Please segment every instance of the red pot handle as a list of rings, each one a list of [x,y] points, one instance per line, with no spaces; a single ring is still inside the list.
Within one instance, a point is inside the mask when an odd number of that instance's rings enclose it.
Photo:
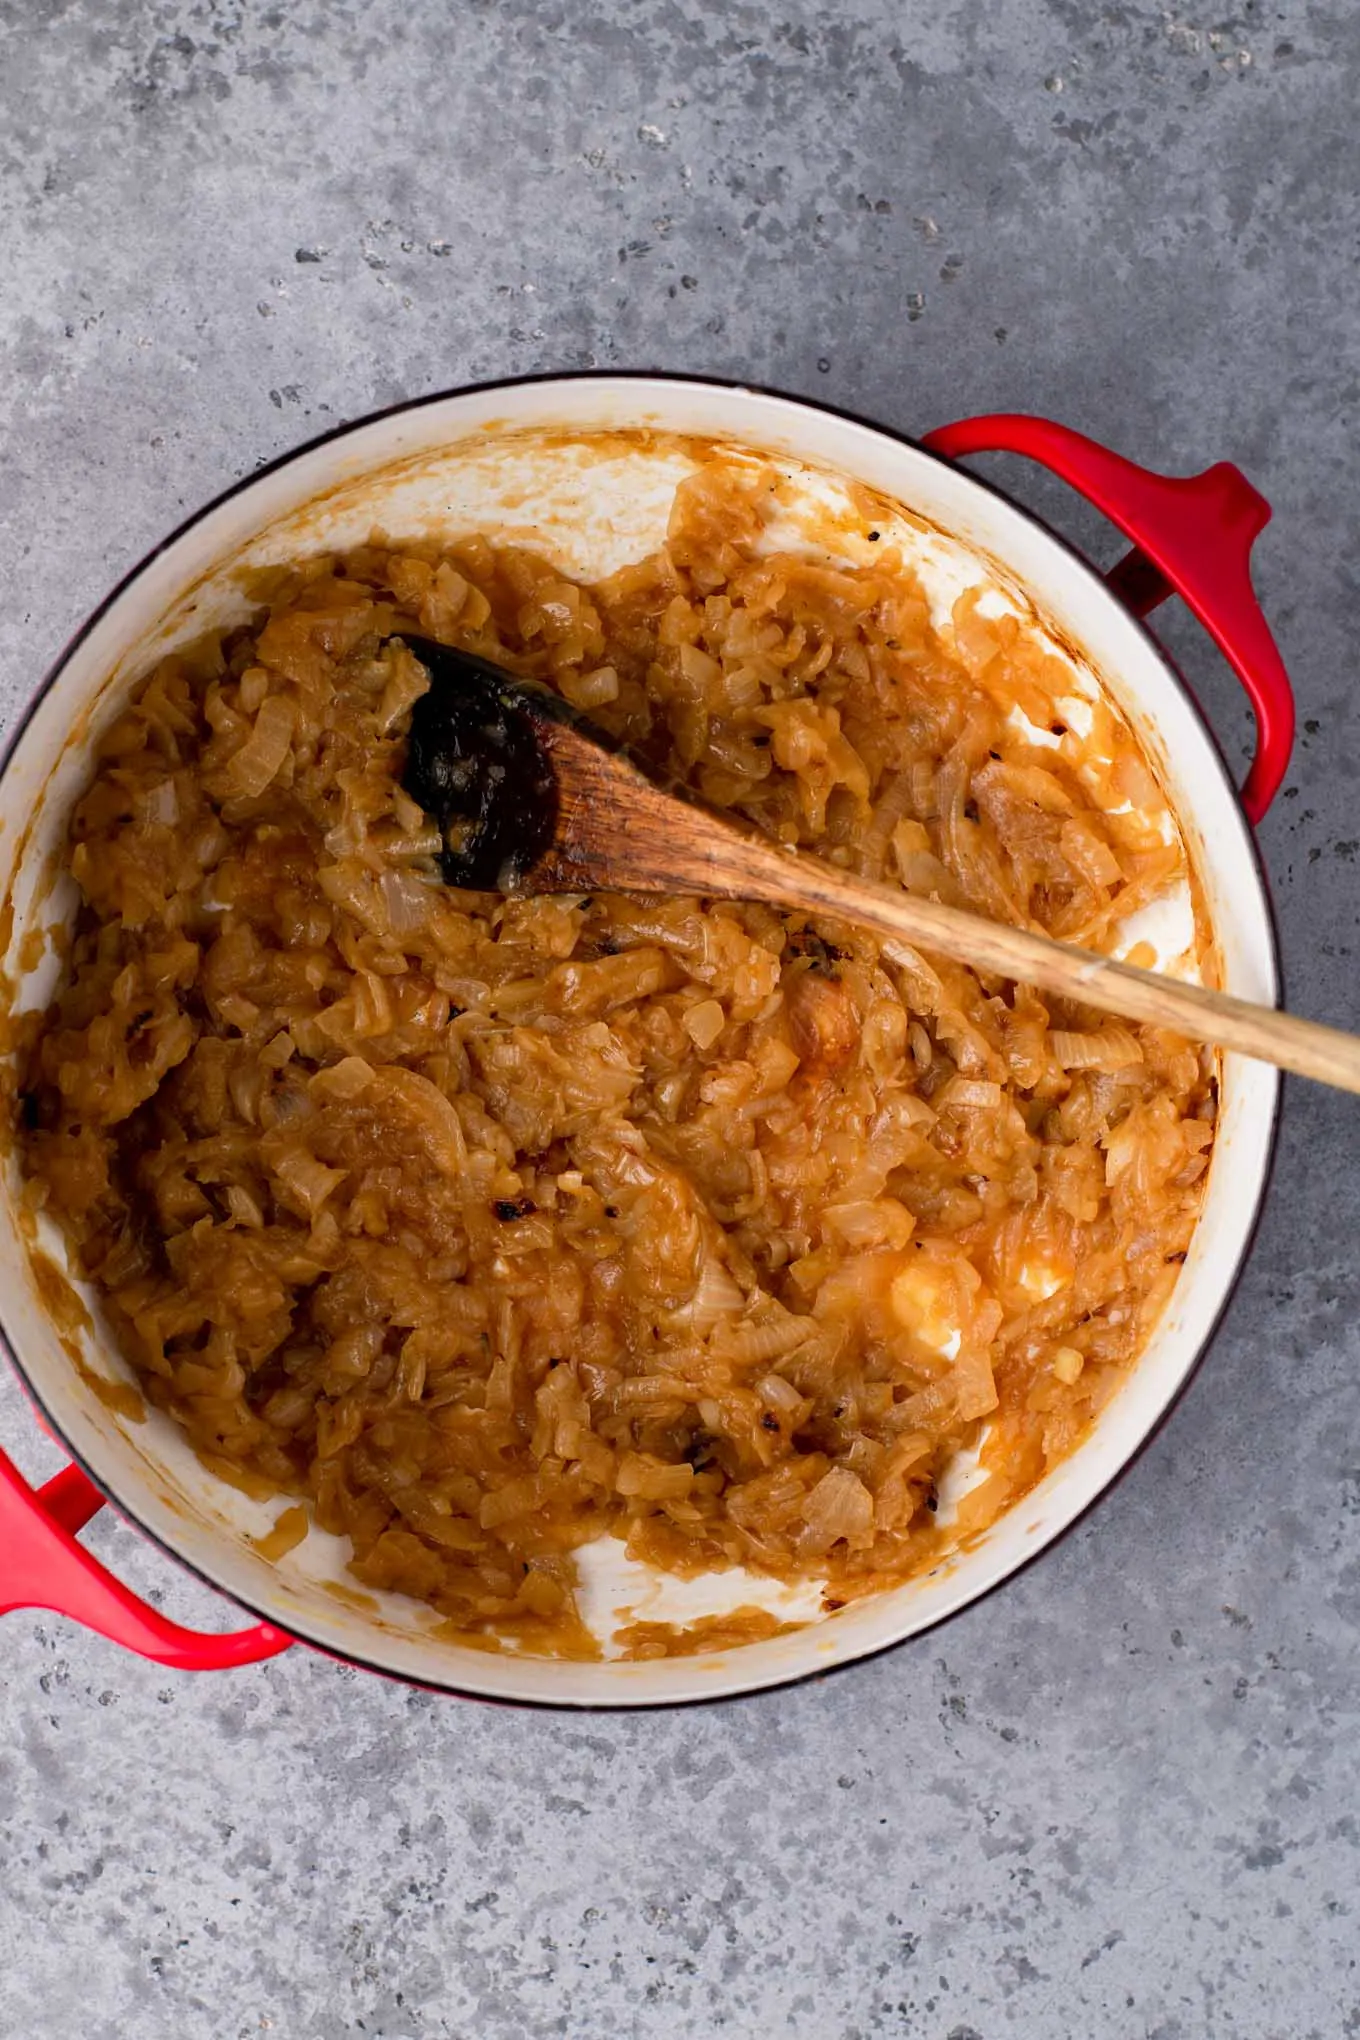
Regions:
[[[1271,517],[1270,507],[1237,467],[1223,461],[1192,477],[1167,476],[1143,468],[1076,431],[1048,420],[1021,414],[992,414],[951,423],[924,436],[923,446],[950,459],[986,451],[1016,452],[1034,459],[1081,492],[1133,541],[1133,548],[1108,574],[1109,584],[1136,616],[1145,616],[1171,593],[1178,593],[1213,637],[1248,692],[1257,722],[1257,750],[1241,794],[1246,814],[1255,823],[1265,814],[1287,770],[1294,734],[1294,701],[1287,672],[1250,580],[1250,554],[1254,541]]]
[[[201,1634],[170,1621],[140,1599],[76,1542],[76,1534],[102,1505],[105,1498],[80,1469],[71,1465],[35,1491],[0,1449],[0,1615],[20,1608],[40,1608],[69,1617],[143,1657],[180,1670],[217,1670],[250,1664],[279,1654],[294,1641],[286,1633],[266,1624],[229,1634]]]

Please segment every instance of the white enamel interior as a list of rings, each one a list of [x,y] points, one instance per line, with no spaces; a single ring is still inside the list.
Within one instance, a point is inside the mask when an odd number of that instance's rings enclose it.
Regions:
[[[954,588],[986,581],[993,601],[1029,608],[1070,647],[1081,647],[1074,689],[1103,685],[1135,724],[1157,762],[1202,880],[1228,989],[1273,1004],[1277,991],[1270,916],[1247,827],[1211,738],[1154,645],[1090,570],[1030,518],[962,472],[867,426],[773,395],[680,381],[601,377],[542,381],[440,398],[358,426],[258,476],[194,521],[130,579],[72,648],[19,734],[0,780],[0,894],[15,903],[9,974],[25,931],[67,911],[65,892],[48,880],[71,800],[86,778],[89,746],[155,653],[244,613],[240,569],[366,538],[376,525],[392,535],[483,530],[525,539],[578,573],[601,573],[655,545],[688,456],[677,445],[642,441],[584,448],[570,437],[644,428],[728,443],[865,484],[899,506],[913,555],[943,605]],[[278,1505],[252,1505],[206,1473],[169,1420],[153,1414],[141,1425],[117,1416],[81,1382],[38,1300],[15,1215],[13,1178],[0,1199],[0,1319],[21,1372],[68,1444],[121,1508],[213,1583],[268,1620],[327,1649],[414,1680],[496,1698],[578,1705],[652,1705],[741,1693],[837,1665],[910,1636],[975,1599],[1040,1551],[1103,1490],[1159,1420],[1208,1340],[1249,1242],[1267,1168],[1279,1079],[1265,1066],[1229,1057],[1204,1212],[1169,1311],[1143,1358],[1088,1440],[972,1547],[932,1574],[796,1632],[728,1652],[654,1662],[559,1663],[462,1649],[430,1636],[431,1611],[397,1596],[366,1597],[345,1582],[343,1544],[316,1531],[280,1567],[265,1563],[245,1540],[269,1527]],[[97,1329],[86,1358],[101,1373],[117,1375],[122,1365]],[[24,1003],[47,998],[51,969],[29,974]],[[654,1594],[638,1615],[670,1612]]]

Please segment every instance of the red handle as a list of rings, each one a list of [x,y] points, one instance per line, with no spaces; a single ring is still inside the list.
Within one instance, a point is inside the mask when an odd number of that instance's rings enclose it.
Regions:
[[[70,1465],[36,1492],[0,1450],[0,1615],[21,1608],[41,1608],[69,1617],[143,1657],[182,1670],[216,1670],[249,1664],[280,1654],[294,1639],[265,1623],[233,1634],[205,1634],[176,1625],[142,1601],[76,1542],[76,1534],[103,1504],[104,1497],[79,1469]]]
[[[1248,692],[1257,722],[1257,750],[1242,793],[1244,809],[1254,823],[1265,814],[1287,770],[1294,734],[1294,702],[1287,671],[1251,585],[1251,545],[1271,516],[1270,506],[1236,467],[1223,461],[1192,477],[1169,477],[1141,467],[1068,427],[1024,414],[992,414],[949,424],[925,436],[923,446],[950,459],[986,451],[1016,452],[1034,459],[1084,494],[1133,541],[1133,548],[1108,575],[1110,585],[1135,615],[1144,616],[1172,593],[1178,593],[1213,637]]]

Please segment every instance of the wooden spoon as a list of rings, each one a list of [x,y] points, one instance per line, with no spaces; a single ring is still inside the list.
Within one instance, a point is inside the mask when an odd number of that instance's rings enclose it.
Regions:
[[[581,893],[604,890],[746,900],[840,919],[1067,999],[1241,1053],[1347,1091],[1360,1093],[1360,1037],[1117,961],[878,882],[852,876],[812,855],[778,845],[749,825],[717,812],[684,787],[657,783],[627,752],[558,696],[477,657],[418,638],[402,639],[430,675],[430,690],[413,705],[404,788],[437,822],[445,845],[439,862],[447,882],[467,889],[531,893]]]

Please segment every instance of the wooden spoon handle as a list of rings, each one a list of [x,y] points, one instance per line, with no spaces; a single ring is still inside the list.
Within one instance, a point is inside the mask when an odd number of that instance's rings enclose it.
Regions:
[[[1120,962],[881,883],[855,878],[809,854],[788,850],[702,804],[658,787],[622,754],[602,752],[575,732],[542,730],[544,744],[572,773],[572,818],[552,856],[540,868],[552,890],[610,888],[750,900],[830,916],[1127,1019],[1164,1027],[1350,1092],[1360,1093],[1360,1037]]]
[[[954,959],[1131,1020],[1157,1026],[1258,1059],[1340,1089],[1360,1094],[1360,1037],[1210,989],[1136,967],[940,903],[849,876],[811,857],[774,853],[782,870],[761,872],[761,899],[838,917]],[[745,897],[757,896],[753,869],[743,888]]]

